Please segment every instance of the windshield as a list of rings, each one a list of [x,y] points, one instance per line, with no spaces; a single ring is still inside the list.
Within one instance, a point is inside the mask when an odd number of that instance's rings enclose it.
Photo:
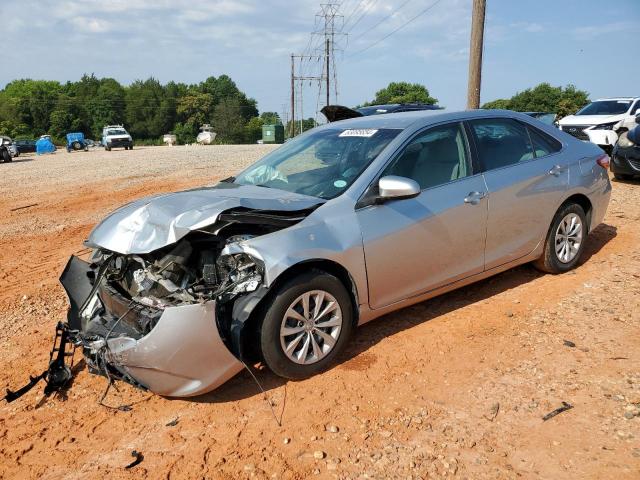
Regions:
[[[632,102],[631,100],[605,100],[601,101],[594,101],[577,112],[576,115],[616,115],[626,113]]]
[[[367,167],[400,132],[400,129],[322,129],[296,138],[288,142],[241,173],[235,178],[234,183],[245,185],[255,185],[280,189],[285,191],[329,199],[339,195],[348,188]]]
[[[107,131],[107,135],[128,135],[128,133],[123,129],[110,129]]]

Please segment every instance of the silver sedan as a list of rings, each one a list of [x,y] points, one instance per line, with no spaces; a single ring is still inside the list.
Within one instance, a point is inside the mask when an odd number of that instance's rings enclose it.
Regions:
[[[262,361],[276,374],[293,380],[308,377],[328,368],[347,344],[355,327],[382,315],[482,279],[529,261],[545,272],[562,273],[578,265],[589,233],[603,220],[611,192],[607,169],[609,159],[597,146],[580,141],[529,116],[505,111],[477,111],[450,113],[435,111],[370,116],[327,124],[294,138],[239,174],[210,187],[142,199],[120,208],[95,227],[85,244],[94,249],[89,263],[72,256],[61,279],[72,303],[66,326],[71,340],[82,348],[91,371],[169,396],[192,396],[215,389],[252,362]]]

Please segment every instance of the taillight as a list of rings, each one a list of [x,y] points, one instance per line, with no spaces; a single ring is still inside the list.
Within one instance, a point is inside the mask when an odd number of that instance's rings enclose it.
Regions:
[[[610,165],[610,159],[608,155],[607,154],[603,154],[597,158],[596,163],[605,169],[608,169]]]

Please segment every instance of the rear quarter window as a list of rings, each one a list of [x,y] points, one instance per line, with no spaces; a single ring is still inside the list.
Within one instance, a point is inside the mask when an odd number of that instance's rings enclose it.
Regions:
[[[562,144],[553,137],[530,125],[527,125],[527,127],[534,150],[535,157],[538,158],[553,154],[559,152],[562,148]]]

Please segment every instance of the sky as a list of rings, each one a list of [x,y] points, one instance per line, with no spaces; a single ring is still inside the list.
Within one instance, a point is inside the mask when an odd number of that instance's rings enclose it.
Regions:
[[[197,83],[210,76],[229,75],[247,95],[257,100],[259,111],[284,111],[290,100],[290,53],[316,53],[323,39],[310,33],[320,27],[317,16],[321,0],[0,0],[0,17],[3,23],[1,57],[0,88],[16,78],[27,78],[65,81],[79,79],[83,73],[93,73],[99,77],[112,77],[125,84],[152,76],[164,83],[171,81]],[[640,0],[617,0],[613,2],[590,0],[487,0],[481,102],[504,98],[544,81],[556,85],[573,84],[589,93],[591,97],[640,96],[640,63],[637,58],[640,29]],[[335,38],[338,99],[331,102],[351,106],[373,99],[376,91],[393,81],[406,81],[424,84],[446,109],[465,109],[466,98],[472,0],[334,0],[339,4]],[[303,100],[305,117],[314,116],[318,102],[318,86],[305,82]],[[319,74],[322,63],[315,60],[296,65],[297,72],[310,76]]]

